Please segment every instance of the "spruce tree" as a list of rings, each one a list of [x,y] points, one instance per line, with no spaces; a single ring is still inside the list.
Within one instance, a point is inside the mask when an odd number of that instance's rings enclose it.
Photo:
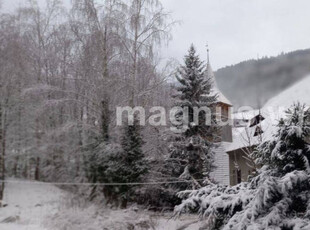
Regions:
[[[177,99],[175,105],[187,110],[189,111],[187,115],[188,121],[183,120],[184,114],[181,112],[177,114],[176,119],[182,124],[174,127],[178,129],[184,128],[181,134],[175,135],[171,147],[171,155],[169,160],[169,164],[171,167],[171,174],[175,176],[183,179],[192,181],[191,185],[195,187],[200,186],[212,168],[213,155],[211,149],[214,136],[218,131],[218,129],[215,123],[214,109],[217,101],[217,95],[211,95],[212,83],[211,79],[207,79],[204,63],[199,58],[193,45],[192,44],[184,60],[185,64],[179,68],[175,78],[178,80],[177,94],[173,96]],[[199,109],[204,107],[209,108],[211,112],[208,114],[203,111],[200,112],[198,118],[198,124],[194,117],[194,108]],[[187,183],[179,186],[183,188],[187,187],[191,184]],[[210,117],[210,122],[206,123],[207,117]]]
[[[286,119],[281,119],[278,125],[278,130],[274,140],[266,142],[259,146],[258,151],[254,152],[253,157],[255,158],[258,165],[267,165],[278,175],[284,175],[295,170],[306,170],[310,173],[310,168],[309,164],[310,160],[309,137],[310,133],[310,128],[309,124],[310,118],[310,110],[306,109],[306,106],[298,103],[286,111]]]
[[[127,183],[131,183],[142,182],[144,176],[148,170],[148,164],[142,149],[144,142],[142,138],[141,129],[140,125],[138,124],[138,120],[136,117],[133,124],[129,126],[129,124],[125,126],[124,131],[121,142],[122,151],[121,162],[121,166],[119,169],[119,179],[115,182]],[[134,192],[134,185],[124,185],[119,187],[119,191],[122,197],[122,207],[126,207],[127,201],[131,199]]]
[[[106,175],[106,171],[108,170],[110,158],[111,158],[119,152],[119,148],[118,145],[110,141],[109,126],[109,105],[107,100],[101,100],[101,107],[100,134],[90,131],[86,134],[85,146],[83,147],[84,157],[83,161],[84,167],[84,172],[87,180],[90,182],[95,184],[92,187],[90,195],[90,199],[95,198],[98,194],[98,187],[96,183],[107,183],[108,179]],[[108,188],[104,188],[103,190],[106,196],[111,193]],[[109,193],[105,192],[109,190]],[[108,199],[110,197],[105,197]],[[83,145],[83,143],[80,144]]]
[[[121,141],[121,145],[115,144],[110,144],[99,148],[102,150],[98,152],[98,156],[102,156],[95,158],[98,160],[97,165],[98,165],[97,170],[100,177],[98,178],[100,182],[116,184],[116,185],[111,185],[105,186],[103,190],[106,200],[106,202],[114,205],[119,206],[119,201],[122,208],[126,208],[128,201],[134,201],[135,197],[135,189],[137,185],[130,183],[142,182],[144,176],[148,170],[148,163],[142,150],[143,143],[144,144],[141,133],[141,128],[138,124],[137,119],[134,119],[134,123],[131,125],[126,125],[123,130]],[[118,182],[121,185],[117,185]]]
[[[197,212],[205,219],[204,227],[210,229],[238,230],[249,229],[310,229],[310,169],[309,165],[310,155],[310,110],[303,105],[298,104],[287,110],[286,117],[279,122],[277,131],[273,138],[265,142],[258,146],[252,157],[256,159],[256,164],[261,167],[255,177],[251,178],[249,182],[243,182],[235,186],[215,185],[209,185],[203,188],[193,191],[185,191],[179,193],[180,198],[184,199],[181,205],[175,208],[176,214],[192,211]]]
[[[108,129],[106,123],[108,120],[108,116],[104,115],[103,116],[101,127],[102,129],[101,135],[94,135],[90,138],[89,143],[85,148],[84,161],[85,174],[87,179],[92,183],[109,183],[112,185],[100,186],[94,185],[91,190],[90,197],[92,199],[102,192],[103,192],[106,203],[116,206],[127,207],[127,200],[134,200],[135,190],[136,185],[131,185],[130,183],[142,182],[143,176],[148,172],[148,164],[142,149],[144,143],[142,137],[141,128],[136,117],[132,125],[127,124],[124,128],[123,131],[120,144],[113,142],[109,137]],[[122,185],[117,185],[119,183]]]

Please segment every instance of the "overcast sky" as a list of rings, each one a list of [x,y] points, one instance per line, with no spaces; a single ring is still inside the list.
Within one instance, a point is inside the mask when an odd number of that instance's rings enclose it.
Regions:
[[[213,68],[216,69],[248,59],[266,56],[272,56],[280,54],[282,51],[287,52],[302,49],[310,48],[310,0],[162,0],[164,7],[171,12],[174,19],[182,21],[181,25],[176,27],[173,32],[173,38],[168,47],[164,48],[163,55],[167,58],[177,58],[180,62],[192,42],[195,45],[202,58],[206,59],[206,50],[205,46],[208,41],[210,49],[210,57]],[[17,5],[18,0],[3,0],[6,8],[12,8],[12,5]],[[71,0],[62,0],[68,2]]]

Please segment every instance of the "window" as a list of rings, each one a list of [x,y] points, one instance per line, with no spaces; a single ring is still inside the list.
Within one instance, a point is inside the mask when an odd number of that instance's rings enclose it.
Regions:
[[[256,116],[250,120],[250,123],[249,127],[252,127],[257,125],[261,123],[261,121],[265,120],[265,118],[260,114]]]
[[[263,131],[260,126],[257,126],[255,130],[254,137],[257,136],[261,135],[262,133],[263,135]]]
[[[242,181],[241,174],[241,170],[239,169],[236,170],[237,174],[237,184],[241,183]]]

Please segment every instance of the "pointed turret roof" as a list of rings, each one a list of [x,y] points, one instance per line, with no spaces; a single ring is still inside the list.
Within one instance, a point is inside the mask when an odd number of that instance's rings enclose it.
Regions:
[[[207,60],[207,64],[206,73],[205,75],[206,79],[210,79],[212,86],[213,86],[211,90],[211,94],[214,95],[218,95],[217,99],[218,101],[218,102],[226,104],[230,106],[232,106],[232,104],[224,95],[219,89],[216,82],[215,76],[210,63],[209,56],[209,49],[207,48],[208,55]]]

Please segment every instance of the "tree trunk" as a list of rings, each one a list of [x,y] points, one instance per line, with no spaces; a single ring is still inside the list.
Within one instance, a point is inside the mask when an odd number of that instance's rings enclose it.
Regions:
[[[33,163],[34,165],[34,174],[30,175],[33,177],[30,179],[39,180],[40,176],[40,169],[39,171],[40,163],[39,150],[40,146],[41,142],[40,144],[41,133],[39,125],[39,120],[37,117],[35,121],[36,123],[36,129],[35,133],[36,143],[36,151],[37,157],[34,157],[32,165]],[[33,165],[31,167],[32,169],[30,170],[33,170]]]
[[[109,109],[108,102],[104,100],[102,101],[101,102],[101,130],[103,141],[108,141],[109,139]]]
[[[122,197],[121,200],[121,207],[122,209],[126,209],[127,207],[128,200],[127,197]]]
[[[137,4],[137,11],[134,17],[134,38],[132,50],[133,58],[133,63],[131,72],[132,76],[131,82],[132,86],[131,92],[130,105],[132,107],[134,107],[135,102],[136,84],[137,72],[138,46],[138,40],[139,20],[140,22],[142,4],[141,1],[138,1]]]
[[[35,172],[34,179],[36,180],[40,180],[40,159],[38,156],[36,159]]]
[[[4,193],[5,183],[4,184],[5,176],[5,133],[4,118],[4,114],[2,105],[0,103],[0,181],[1,179],[0,188],[0,207],[2,206],[2,202]]]

